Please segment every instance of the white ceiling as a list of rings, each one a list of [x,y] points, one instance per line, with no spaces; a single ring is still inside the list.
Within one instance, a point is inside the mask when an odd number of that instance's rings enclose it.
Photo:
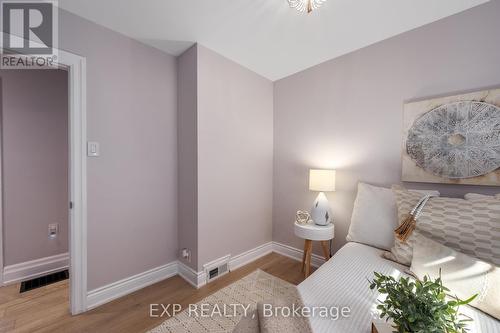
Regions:
[[[309,15],[289,8],[286,0],[59,0],[60,7],[97,23],[175,55],[179,55],[195,42],[199,43],[240,64],[272,80],[277,80],[312,66],[390,37],[484,3],[489,0],[328,0],[321,8]]]

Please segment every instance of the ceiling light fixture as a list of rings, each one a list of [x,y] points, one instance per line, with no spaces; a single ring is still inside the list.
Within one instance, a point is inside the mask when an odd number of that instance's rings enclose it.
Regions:
[[[294,8],[301,12],[303,12],[307,11],[307,13],[311,13],[314,10],[320,7],[326,0],[288,0],[288,2],[291,8]]]

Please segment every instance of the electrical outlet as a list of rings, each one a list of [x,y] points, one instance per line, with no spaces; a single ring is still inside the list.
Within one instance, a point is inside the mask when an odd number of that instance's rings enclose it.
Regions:
[[[49,224],[48,227],[48,235],[49,239],[53,239],[57,238],[59,229],[59,224],[57,223],[53,223],[55,224]]]
[[[187,249],[188,248],[183,248],[181,251],[182,258],[184,258],[187,262],[191,262],[191,250]]]

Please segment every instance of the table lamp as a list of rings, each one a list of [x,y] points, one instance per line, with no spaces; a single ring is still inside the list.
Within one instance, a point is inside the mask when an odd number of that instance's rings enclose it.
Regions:
[[[335,191],[335,177],[336,173],[335,170],[328,170],[310,169],[309,174],[309,190],[320,192],[314,202],[314,204],[311,210],[311,217],[315,224],[320,225],[327,225],[332,222],[332,214],[328,200],[324,192],[328,192]]]

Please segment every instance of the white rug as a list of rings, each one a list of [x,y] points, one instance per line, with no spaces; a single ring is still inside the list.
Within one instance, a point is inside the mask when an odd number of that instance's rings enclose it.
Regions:
[[[208,314],[214,311],[217,315],[206,317],[200,316],[201,310],[196,313],[187,309],[175,316],[167,320],[160,325],[149,332],[152,333],[164,333],[168,332],[177,333],[200,333],[211,332],[215,333],[232,332],[235,327],[245,312],[242,306],[233,307],[232,304],[240,304],[248,308],[248,314],[255,310],[257,303],[271,300],[280,299],[288,301],[291,303],[301,303],[300,298],[296,286],[260,270],[257,270],[252,273],[196,303],[196,309],[201,309],[201,304],[208,304]],[[225,304],[227,312],[223,315],[219,315],[216,310],[223,310]]]

